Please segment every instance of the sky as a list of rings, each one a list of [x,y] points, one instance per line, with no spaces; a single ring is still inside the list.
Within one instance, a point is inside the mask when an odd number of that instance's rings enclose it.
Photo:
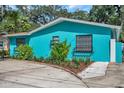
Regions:
[[[65,8],[67,8],[69,12],[73,12],[77,10],[77,9],[82,10],[89,12],[92,7],[91,5],[65,5]]]
[[[89,12],[92,7],[92,5],[63,5],[63,7],[64,7],[70,12],[75,12],[77,9]],[[15,6],[11,6],[11,7],[15,9]]]

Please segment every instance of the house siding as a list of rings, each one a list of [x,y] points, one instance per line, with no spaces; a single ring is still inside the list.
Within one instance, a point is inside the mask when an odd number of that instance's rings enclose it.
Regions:
[[[93,61],[103,61],[105,62],[110,61],[110,45],[111,33],[112,29],[104,27],[89,25],[85,24],[81,24],[77,23],[69,22],[64,21],[64,22],[59,23],[55,25],[38,32],[34,33],[26,38],[28,43],[33,49],[34,56],[39,57],[49,57],[50,55],[50,49],[51,51],[50,43],[51,39],[52,41],[52,36],[59,36],[60,41],[64,41],[66,39],[68,44],[71,44],[71,47],[68,56],[69,59],[71,59],[75,56],[73,56],[73,51],[76,46],[76,35],[85,35],[90,34],[92,35],[93,43],[93,53],[89,54],[85,53],[81,54],[76,54],[76,57],[82,57],[86,56],[90,57]],[[14,55],[13,49],[16,47],[15,38],[18,38],[16,37],[12,37],[14,38],[10,38],[10,55]]]
[[[16,39],[19,38],[25,38],[26,40],[26,44],[29,44],[29,40],[28,36],[19,36],[17,37],[11,37],[9,38],[10,42],[10,46],[9,44],[10,48],[9,46],[10,54],[10,56],[14,56],[15,50],[16,46],[17,48],[16,43]]]
[[[122,43],[120,42],[116,42],[116,63],[120,64],[121,62],[122,64]]]
[[[83,53],[85,54],[76,54],[76,57],[81,57],[88,56],[89,58],[89,55],[91,59],[95,61],[110,61],[110,45],[111,33],[111,29],[107,28],[100,27],[88,25],[77,24],[69,22],[64,22],[62,23],[61,23],[49,28],[42,31],[40,31],[31,35],[30,38],[29,45],[33,48],[35,57],[36,56],[39,57],[43,56],[44,57],[48,57],[50,54],[51,47],[50,46],[50,40],[52,40],[52,36],[59,36],[60,41],[64,41],[66,39],[68,44],[71,44],[71,47],[68,56],[69,59],[71,59],[75,56],[73,56],[73,51],[76,46],[76,35],[83,35],[92,34],[93,40],[93,53],[91,54]]]

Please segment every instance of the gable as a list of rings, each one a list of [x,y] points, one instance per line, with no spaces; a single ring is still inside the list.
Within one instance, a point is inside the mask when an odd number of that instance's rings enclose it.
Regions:
[[[65,24],[64,28],[62,24],[61,27],[60,27],[62,30],[62,26],[64,30],[68,28],[69,28],[69,27],[74,29],[74,27],[76,28],[77,25],[77,28],[80,28],[79,26],[79,25],[82,26],[81,28],[86,27],[88,28],[89,26],[91,28],[89,31],[93,31],[91,29],[96,29],[100,28],[98,29],[102,29],[99,31],[102,31],[99,33],[104,33],[102,32],[103,30],[103,29],[112,29],[110,30],[115,29],[117,29],[119,33],[120,31],[120,26],[117,26],[105,24],[92,22],[85,21],[72,19],[64,18],[59,18],[45,25],[34,30],[30,32],[23,33],[19,34],[21,33],[17,34],[11,34],[6,36],[12,37],[10,36],[17,36],[30,35],[39,31],[42,31],[46,29],[50,29],[55,26],[58,25],[59,25],[63,23],[68,23],[66,24]],[[72,26],[74,23],[75,26]],[[83,29],[82,29],[82,30],[86,31]],[[108,30],[104,30],[105,31],[106,31]],[[100,32],[95,32],[98,33]]]
[[[103,27],[90,25],[77,23],[65,21],[64,21],[62,22],[61,22],[52,26],[51,26],[48,28],[46,28],[42,30],[40,30],[34,33],[32,33],[32,35],[37,34],[38,35],[43,34],[41,35],[51,33],[57,31],[69,32],[78,33],[85,33],[94,34],[98,34],[111,35],[111,33],[112,29],[110,28]]]

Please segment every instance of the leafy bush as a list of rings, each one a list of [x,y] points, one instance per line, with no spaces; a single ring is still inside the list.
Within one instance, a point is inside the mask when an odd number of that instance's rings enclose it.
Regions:
[[[5,56],[9,56],[9,51],[8,50],[4,50],[4,54]]]
[[[34,61],[37,61],[37,59],[35,55],[33,58]]]
[[[84,62],[86,60],[83,58],[79,58],[79,62]]]
[[[44,61],[44,57],[40,57],[39,59],[41,62]]]
[[[71,62],[73,61],[69,59],[65,59],[64,62]]]
[[[124,32],[121,32],[119,36],[119,40],[120,42],[124,42]]]
[[[51,57],[54,62],[58,64],[61,62],[64,62],[67,57],[69,51],[70,45],[70,43],[68,46],[66,39],[65,41],[57,43],[54,44],[51,51]]]
[[[79,58],[74,58],[72,59],[75,64],[74,66],[79,67],[80,66],[80,62]]]
[[[0,57],[3,57],[4,55],[3,51],[4,52],[5,51],[1,50],[0,51]]]
[[[35,61],[42,62],[44,61],[44,57],[37,58],[37,56],[35,60]]]
[[[46,63],[51,62],[52,62],[52,59],[50,57],[46,57],[48,58],[45,58],[45,62],[48,62]]]
[[[15,53],[16,51],[15,57],[19,59],[28,60],[32,59],[33,55],[33,52],[31,47],[27,45],[19,45],[21,46],[17,47]]]
[[[0,56],[5,55],[3,56],[9,57],[9,51],[7,50],[0,50]]]
[[[86,58],[85,63],[87,65],[91,63],[91,59],[90,58]]]

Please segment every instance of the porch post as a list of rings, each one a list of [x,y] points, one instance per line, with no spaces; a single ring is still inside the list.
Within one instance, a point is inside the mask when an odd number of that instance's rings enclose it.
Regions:
[[[116,40],[115,39],[111,39],[110,42],[110,62],[116,62]]]

